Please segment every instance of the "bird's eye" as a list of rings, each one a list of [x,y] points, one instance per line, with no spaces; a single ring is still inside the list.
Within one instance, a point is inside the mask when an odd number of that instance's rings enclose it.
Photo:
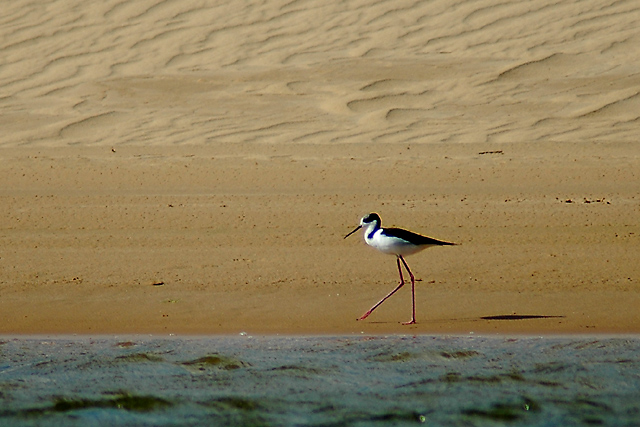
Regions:
[[[367,215],[362,219],[363,223],[370,223],[374,222],[379,221],[379,217],[377,214],[373,213]]]

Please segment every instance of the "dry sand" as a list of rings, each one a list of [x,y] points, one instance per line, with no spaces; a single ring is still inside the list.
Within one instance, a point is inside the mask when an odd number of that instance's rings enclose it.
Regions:
[[[98,3],[62,0],[42,4],[19,0],[4,4],[0,32],[0,333],[467,333],[640,333],[640,5],[635,1],[353,1],[349,2],[293,1],[248,2],[111,0]],[[396,261],[367,247],[360,238],[341,239],[369,211],[379,211],[385,225],[401,226],[462,245],[428,250],[407,259],[417,277],[418,325],[400,326],[410,316],[410,292],[404,289],[362,323],[354,320],[396,285]],[[485,316],[549,316],[529,319],[486,320]]]

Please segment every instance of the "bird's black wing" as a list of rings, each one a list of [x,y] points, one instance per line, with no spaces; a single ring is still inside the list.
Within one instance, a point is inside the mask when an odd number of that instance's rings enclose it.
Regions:
[[[417,245],[436,245],[440,246],[449,245],[455,245],[455,243],[439,240],[429,237],[418,234],[404,229],[398,228],[384,228],[381,233],[388,236],[396,237],[410,242]]]

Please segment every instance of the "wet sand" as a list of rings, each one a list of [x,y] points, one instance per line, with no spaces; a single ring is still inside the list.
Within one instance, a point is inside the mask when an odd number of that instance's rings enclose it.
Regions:
[[[86,333],[273,334],[505,333],[640,333],[640,183],[638,74],[640,7],[629,1],[457,2],[270,2],[264,4],[120,1],[89,5],[79,1],[57,0],[44,7],[24,1],[10,2],[0,19],[0,51],[5,59],[0,76],[0,334]],[[418,325],[400,326],[410,315],[410,292],[403,290],[362,323],[354,320],[396,285],[395,259],[376,253],[357,238],[342,239],[367,212],[378,211],[385,225],[401,226],[461,245],[429,250],[407,259],[418,280]]]
[[[553,150],[555,160],[536,159],[539,148],[501,144],[502,155],[480,155],[474,145],[414,147],[408,160],[375,159],[368,144],[331,151],[336,158],[328,160],[316,156],[327,147],[304,147],[304,153],[275,159],[223,156],[213,148],[124,148],[116,150],[64,148],[38,151],[27,157],[24,149],[5,149],[1,173],[17,185],[3,190],[2,276],[0,283],[0,331],[7,333],[336,333],[522,332],[526,333],[637,332],[639,325],[637,202],[632,168],[620,163],[620,156],[630,160],[632,153],[618,148],[605,159],[595,159],[599,150],[574,152],[574,145]],[[394,259],[365,246],[361,235],[342,239],[358,223],[361,213],[376,210],[387,225],[401,225],[432,236],[457,242],[459,246],[429,249],[407,259],[417,278],[417,326],[399,325],[410,318],[410,291],[404,288],[364,322],[354,320],[395,286],[398,277]],[[482,317],[514,315],[516,320],[486,320]],[[573,175],[571,179],[557,180],[560,173]],[[543,317],[519,320],[521,314]]]

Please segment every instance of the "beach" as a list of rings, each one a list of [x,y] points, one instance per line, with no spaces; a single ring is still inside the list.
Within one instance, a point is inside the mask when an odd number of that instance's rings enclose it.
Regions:
[[[494,1],[358,2],[275,1],[262,4],[159,1],[109,1],[90,6],[80,1],[56,0],[43,7],[24,1],[10,2],[0,21],[0,51],[5,59],[0,72],[0,334],[332,334],[627,334],[640,332],[640,249],[639,50],[640,7],[633,2],[593,1],[498,2]],[[365,321],[355,320],[398,283],[395,260],[366,247],[360,235],[342,239],[368,212],[379,212],[384,225],[402,227],[459,245],[430,249],[407,259],[417,279],[417,325],[401,326],[410,316],[410,291],[404,288]]]
[[[372,425],[523,426],[572,425],[639,425],[640,260],[640,6],[634,1],[596,0],[513,1],[469,0],[320,2],[300,0],[250,2],[134,0],[15,2],[4,3],[0,29],[0,421],[7,426],[109,425],[368,426]],[[401,325],[412,316],[409,284],[362,321],[355,320],[399,284],[396,260],[365,245],[361,233],[344,238],[370,211],[380,214],[383,226],[401,227],[457,245],[433,248],[406,258],[416,278],[416,325]]]

